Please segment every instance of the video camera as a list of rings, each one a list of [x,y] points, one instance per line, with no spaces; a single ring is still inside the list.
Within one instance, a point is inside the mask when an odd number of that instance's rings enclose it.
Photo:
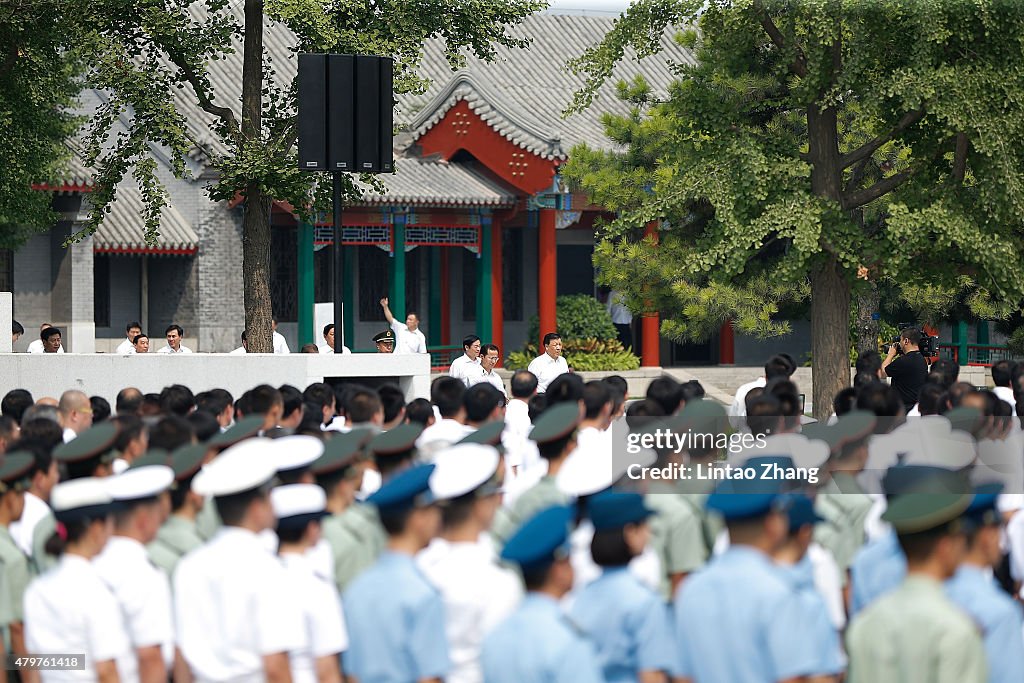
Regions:
[[[915,323],[900,323],[896,326],[900,332],[907,328],[917,328],[921,333],[921,337],[919,345],[919,349],[921,354],[926,357],[933,357],[938,355],[938,344],[939,340],[938,336],[931,336],[924,332],[923,328]],[[899,343],[902,335],[898,335],[890,343],[896,346],[897,354],[903,354],[902,349]]]

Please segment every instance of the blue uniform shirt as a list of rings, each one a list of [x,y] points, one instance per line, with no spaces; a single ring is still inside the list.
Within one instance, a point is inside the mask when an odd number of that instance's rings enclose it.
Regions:
[[[781,568],[797,595],[797,599],[801,612],[802,635],[814,643],[813,650],[819,659],[812,672],[813,675],[833,675],[841,673],[845,668],[845,659],[840,642],[839,635],[831,619],[826,605],[814,582],[814,565],[807,554],[796,565]]]
[[[968,613],[981,629],[988,663],[990,683],[1019,683],[1024,680],[1024,619],[1019,605],[996,585],[993,578],[974,566],[962,565],[954,576],[946,582],[946,591],[951,600]]]
[[[794,638],[793,634],[803,632],[802,614],[794,592],[781,571],[766,554],[748,546],[734,545],[681,585],[674,604],[677,644],[680,657],[681,675],[693,679],[697,683],[771,683],[814,673],[820,655],[814,651],[816,644],[805,638]]]
[[[860,549],[851,566],[851,596],[850,619],[873,601],[899,586],[905,577],[907,572],[906,559],[899,545],[895,531],[889,530],[884,536],[872,541]]]
[[[440,594],[421,573],[411,556],[388,551],[381,555],[377,562],[354,580],[344,594],[343,602],[346,620],[350,635],[350,645],[343,657],[344,670],[363,683],[410,683],[422,678],[444,678],[449,668],[443,602]]]
[[[600,577],[586,586],[576,598],[571,615],[572,619],[595,645],[605,680],[609,683],[636,683],[640,671],[662,671],[672,674],[678,669],[669,610],[657,594],[637,580],[626,567],[605,570]]]
[[[481,662],[486,683],[600,683],[604,681],[597,663],[597,657],[592,646],[570,623],[555,600],[548,596],[533,592],[528,594],[515,612],[486,637],[483,644]]]

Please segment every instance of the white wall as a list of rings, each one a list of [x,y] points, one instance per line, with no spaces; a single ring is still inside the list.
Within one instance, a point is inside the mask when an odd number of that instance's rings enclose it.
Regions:
[[[154,353],[142,355],[86,354],[61,354],[5,354],[0,357],[0,396],[13,388],[27,388],[36,399],[45,396],[59,397],[66,389],[78,389],[89,395],[99,395],[114,404],[117,393],[123,388],[133,386],[145,393],[158,392],[169,384],[183,384],[197,392],[219,387],[237,396],[259,384],[269,384],[276,387],[287,383],[303,389],[310,384],[330,378],[373,379],[393,378],[409,399],[430,397],[429,355],[352,354],[348,355],[291,354],[287,355],[261,354],[231,356],[226,354],[167,355]]]

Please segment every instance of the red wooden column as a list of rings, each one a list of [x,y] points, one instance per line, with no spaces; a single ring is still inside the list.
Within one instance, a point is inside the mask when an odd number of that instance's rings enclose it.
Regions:
[[[491,254],[492,258],[491,279],[491,331],[492,343],[498,346],[501,350],[502,355],[506,352],[503,342],[503,293],[502,289],[503,279],[503,246],[502,242],[503,228],[500,217],[496,215],[491,218]],[[499,355],[498,367],[502,365],[502,356]]]
[[[735,364],[735,354],[734,347],[735,343],[734,336],[734,331],[730,320],[728,320],[720,327],[719,340],[719,364],[726,365],[731,365]]]
[[[441,303],[441,344],[444,346],[450,345],[450,332],[451,328],[450,317],[451,302],[450,300],[453,296],[451,289],[442,296]],[[446,286],[450,283],[449,262],[449,248],[443,248],[441,252],[441,284]]]
[[[547,333],[556,331],[557,262],[556,237],[556,215],[554,209],[539,209],[538,263],[538,301],[539,329],[540,339],[536,340],[539,348],[543,337]]]
[[[659,329],[660,323],[658,311],[643,313],[641,324],[642,328],[641,363],[642,367],[660,367],[660,346]],[[656,243],[658,239],[657,222],[652,221],[647,224],[645,231],[645,236],[652,237]]]

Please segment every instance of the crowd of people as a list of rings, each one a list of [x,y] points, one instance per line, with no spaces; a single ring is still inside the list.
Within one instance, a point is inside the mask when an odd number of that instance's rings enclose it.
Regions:
[[[154,395],[124,388],[113,405],[73,389],[55,399],[10,389],[0,406],[0,626],[13,661],[38,661],[41,671],[22,666],[21,678],[44,681],[245,681],[302,682],[656,682],[905,681],[1024,681],[1024,631],[1019,600],[1024,568],[1024,497],[1011,467],[990,478],[993,448],[1024,461],[1024,436],[1007,398],[1024,396],[1024,366],[995,365],[996,392],[958,383],[956,364],[934,362],[911,407],[885,379],[882,356],[861,354],[852,386],[835,397],[833,420],[812,425],[804,416],[791,357],[775,355],[728,409],[705,396],[701,384],[658,377],[636,398],[620,376],[587,381],[563,368],[558,335],[548,334],[544,354],[500,388],[489,379],[498,350],[469,337],[450,374],[433,380],[430,397],[411,401],[394,385],[257,386],[240,396],[173,385]],[[682,435],[750,433],[757,446],[743,450]],[[54,670],[41,655],[84,654],[84,670]],[[680,438],[633,451],[622,443],[666,430]],[[635,472],[711,472],[708,476],[636,476]],[[750,472],[802,472],[800,476],[734,476]]]

